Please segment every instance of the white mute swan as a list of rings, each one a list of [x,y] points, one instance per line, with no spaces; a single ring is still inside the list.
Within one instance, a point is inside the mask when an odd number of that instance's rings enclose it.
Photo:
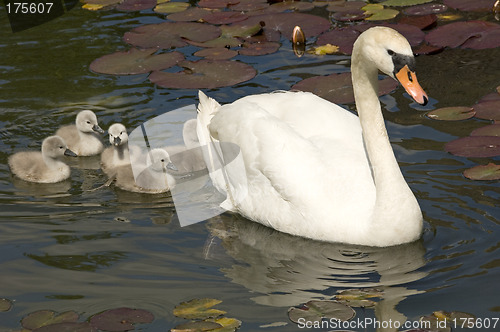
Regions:
[[[49,136],[42,142],[41,152],[33,151],[19,152],[9,157],[8,162],[13,174],[25,181],[41,183],[56,183],[67,179],[70,175],[70,167],[58,158],[64,155],[75,156],[77,155],[67,148],[65,141],[60,136]]]
[[[61,127],[56,131],[56,135],[61,136],[67,143],[69,148],[79,156],[91,156],[100,154],[103,150],[104,146],[99,135],[105,132],[99,127],[95,113],[90,110],[83,110],[78,113],[76,118],[75,125],[69,125]]]
[[[427,104],[427,96],[418,83],[415,74],[415,62],[411,48],[406,39],[392,28],[374,27],[362,33],[354,44],[351,69],[354,92],[359,118],[342,108],[310,93],[302,92],[281,92],[248,96],[223,106],[200,92],[200,102],[198,108],[198,136],[201,145],[211,147],[205,157],[214,186],[226,195],[227,199],[220,205],[255,221],[283,232],[316,240],[374,246],[390,246],[417,240],[421,235],[423,218],[417,201],[403,177],[390,144],[377,94],[379,70],[400,82],[408,93],[420,104]],[[216,170],[209,168],[215,158],[224,158],[224,150],[217,147],[228,141],[239,146],[244,164],[240,169]]]

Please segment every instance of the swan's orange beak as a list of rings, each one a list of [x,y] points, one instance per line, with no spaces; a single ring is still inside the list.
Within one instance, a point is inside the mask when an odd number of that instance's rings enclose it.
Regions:
[[[395,75],[397,79],[401,84],[409,95],[418,103],[422,105],[426,105],[428,101],[427,95],[419,84],[415,73],[410,70],[406,64],[399,72]]]

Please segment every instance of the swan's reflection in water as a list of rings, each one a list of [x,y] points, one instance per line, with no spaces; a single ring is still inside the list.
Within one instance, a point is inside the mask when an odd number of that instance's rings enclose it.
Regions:
[[[224,252],[234,260],[230,267],[222,269],[226,276],[236,283],[244,286],[248,289],[261,295],[252,298],[256,303],[264,305],[288,307],[304,303],[312,299],[330,299],[339,290],[350,288],[359,288],[376,287],[383,290],[383,297],[375,307],[376,320],[406,322],[406,317],[395,309],[396,305],[408,296],[420,293],[421,291],[402,286],[425,277],[427,273],[417,270],[425,265],[424,255],[425,250],[421,241],[388,248],[378,248],[341,244],[324,243],[288,235],[232,215],[221,215],[208,223],[213,239],[206,244],[206,256],[210,259],[221,259],[220,246],[224,247]],[[378,329],[385,332],[393,329]]]

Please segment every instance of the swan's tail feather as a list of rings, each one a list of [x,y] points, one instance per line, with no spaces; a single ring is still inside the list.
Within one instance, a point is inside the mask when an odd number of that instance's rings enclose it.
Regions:
[[[212,172],[216,169],[215,165],[215,161],[212,148],[213,140],[210,134],[209,125],[213,117],[220,107],[220,104],[212,98],[208,97],[200,90],[199,93],[199,102],[197,110],[197,132],[199,143],[202,148],[205,153],[206,151],[205,159],[209,171]]]

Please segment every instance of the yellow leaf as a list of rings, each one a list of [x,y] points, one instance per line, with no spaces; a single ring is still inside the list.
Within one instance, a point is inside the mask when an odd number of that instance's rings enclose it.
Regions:
[[[104,8],[104,5],[100,4],[84,4],[82,7],[82,8],[93,11],[96,11],[101,9]]]
[[[225,314],[226,312],[221,310],[215,309],[211,309],[211,307],[222,302],[221,300],[205,298],[201,299],[194,299],[187,302],[183,302],[174,308],[173,312],[175,316],[184,318],[189,319],[202,319],[219,316]]]
[[[339,47],[334,45],[328,44],[314,48],[314,54],[319,55],[333,54],[334,53],[339,51]]]

